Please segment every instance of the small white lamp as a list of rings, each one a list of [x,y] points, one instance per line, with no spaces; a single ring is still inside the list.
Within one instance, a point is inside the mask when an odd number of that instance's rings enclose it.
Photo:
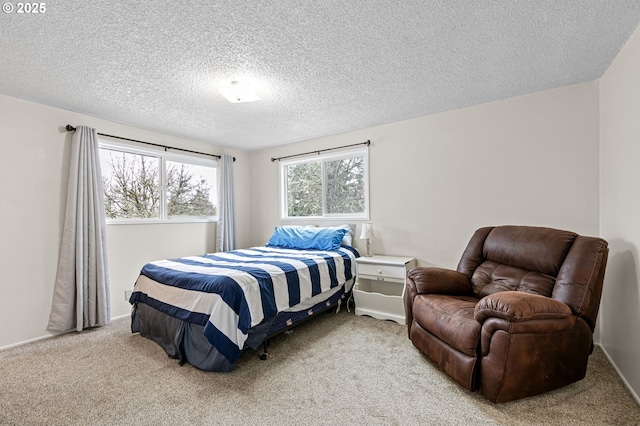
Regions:
[[[372,256],[371,249],[371,240],[374,236],[373,230],[372,223],[363,223],[362,226],[361,233],[359,238],[365,240],[366,242],[366,252],[365,256],[367,257],[371,257]]]

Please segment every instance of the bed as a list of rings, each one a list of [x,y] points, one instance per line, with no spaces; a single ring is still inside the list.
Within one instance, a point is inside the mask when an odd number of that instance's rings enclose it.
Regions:
[[[351,244],[352,227],[346,225],[338,227],[277,227],[266,245],[225,252],[154,261],[143,266],[129,301],[133,305],[131,331],[158,343],[170,357],[208,371],[228,372],[234,369],[237,360],[243,352],[263,347],[262,358],[266,359],[266,347],[272,337],[328,309],[338,309],[347,299],[355,280],[357,251]]]

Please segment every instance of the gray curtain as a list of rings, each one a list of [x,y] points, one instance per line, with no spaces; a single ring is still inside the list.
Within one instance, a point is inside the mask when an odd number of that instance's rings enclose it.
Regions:
[[[72,149],[65,220],[52,305],[48,326],[48,330],[65,332],[75,329],[80,332],[82,329],[109,324],[110,319],[110,301],[107,271],[106,230],[104,208],[104,197],[97,136],[96,130],[85,126],[78,126],[72,138]]]
[[[235,249],[235,219],[233,169],[233,157],[225,154],[221,156],[218,162],[218,212],[216,251],[218,252],[227,251]]]

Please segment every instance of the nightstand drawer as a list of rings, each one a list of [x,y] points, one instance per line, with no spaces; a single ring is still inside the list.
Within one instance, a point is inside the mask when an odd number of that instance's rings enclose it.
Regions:
[[[403,265],[402,267],[389,265],[358,263],[357,274],[362,277],[366,277],[369,279],[377,279],[379,280],[396,279],[404,281],[406,273],[406,269]]]

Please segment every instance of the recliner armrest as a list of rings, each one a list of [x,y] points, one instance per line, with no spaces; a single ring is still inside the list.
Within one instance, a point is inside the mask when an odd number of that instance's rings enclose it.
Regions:
[[[529,293],[514,291],[505,291],[492,294],[481,299],[476,305],[474,312],[474,317],[482,326],[480,352],[482,356],[488,356],[494,334],[502,332],[512,335],[547,335],[557,333],[564,333],[570,331],[575,325],[577,318],[572,312],[569,306],[559,301],[543,296]]]
[[[472,295],[472,289],[471,283],[467,275],[453,270],[433,267],[416,267],[409,270],[407,274],[408,285],[415,294],[421,294],[425,293],[432,294],[461,295]]]
[[[534,294],[516,291],[505,291],[492,294],[481,299],[477,304],[474,311],[474,316],[477,321],[481,323],[490,318],[500,318],[511,323],[550,319],[564,319],[572,316],[572,312],[569,306],[563,303],[548,297]]]

